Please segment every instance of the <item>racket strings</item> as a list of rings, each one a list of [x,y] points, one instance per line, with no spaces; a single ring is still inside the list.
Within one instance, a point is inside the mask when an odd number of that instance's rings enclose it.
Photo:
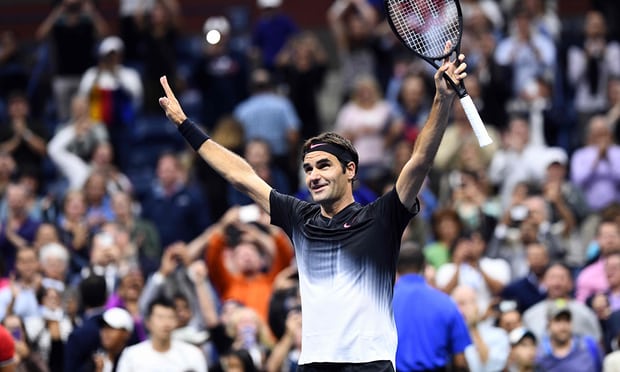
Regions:
[[[387,2],[389,15],[396,31],[409,48],[426,57],[437,59],[446,55],[445,46],[446,41],[450,40],[453,46],[458,45],[460,33],[460,22],[457,7],[453,0],[393,0]]]

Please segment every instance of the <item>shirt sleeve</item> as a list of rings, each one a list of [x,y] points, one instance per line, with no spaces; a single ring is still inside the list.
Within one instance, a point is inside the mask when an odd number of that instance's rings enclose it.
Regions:
[[[274,280],[281,270],[289,266],[292,260],[293,256],[293,249],[291,245],[290,241],[283,231],[278,231],[274,238],[276,250],[273,262],[269,271],[268,275]]]
[[[11,335],[1,324],[0,327],[0,367],[11,364],[13,361],[15,349],[14,350],[15,345]]]
[[[446,263],[441,265],[437,271],[435,279],[435,282],[438,288],[441,288],[446,286],[454,274],[456,268],[453,263]]]
[[[48,153],[53,162],[59,169],[64,176],[68,178],[70,187],[78,189],[82,187],[90,173],[90,167],[78,156],[67,149],[69,143],[75,139],[75,131],[71,125],[59,131],[48,144]]]
[[[376,215],[381,217],[385,220],[389,221],[390,226],[394,226],[398,228],[398,230],[390,229],[389,231],[397,233],[399,239],[412,218],[418,214],[420,210],[420,204],[417,196],[415,202],[410,210],[404,206],[399,197],[395,187],[392,190],[377,199],[372,205],[377,205]]]
[[[463,353],[468,346],[472,344],[472,342],[467,325],[464,318],[455,303],[453,307],[452,323],[450,330],[450,345],[452,354],[458,354]]]
[[[227,247],[224,235],[219,233],[215,233],[208,242],[205,256],[210,280],[218,292],[218,296],[224,296],[229,286],[233,281],[232,275],[226,268],[223,257],[225,249]]]
[[[304,209],[310,206],[311,204],[291,196],[283,194],[272,188],[270,195],[270,210],[271,222],[273,225],[281,227],[290,238],[292,234],[293,227],[298,224],[304,213]]]
[[[595,171],[593,166],[596,159],[596,153],[591,149],[586,147],[578,150],[574,153],[571,160],[570,174],[571,181],[580,187],[584,187],[593,175]]]
[[[567,74],[569,82],[574,85],[577,85],[584,74],[586,67],[586,59],[584,53],[580,48],[574,46],[569,48],[567,56],[568,60],[567,67]]]

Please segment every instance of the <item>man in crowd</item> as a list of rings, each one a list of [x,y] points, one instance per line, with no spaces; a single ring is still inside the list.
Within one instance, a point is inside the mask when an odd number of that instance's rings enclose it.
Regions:
[[[396,354],[396,367],[398,371],[420,371],[443,370],[450,365],[454,366],[455,371],[467,371],[467,364],[464,353],[465,349],[471,342],[467,326],[458,308],[448,295],[428,285],[423,276],[425,265],[424,253],[412,242],[407,242],[401,247],[397,267],[399,277],[394,290],[394,314],[398,336],[398,346]]]
[[[541,370],[549,372],[572,371],[600,371],[602,363],[602,356],[596,341],[592,337],[584,335],[577,335],[573,332],[572,321],[572,313],[566,300],[559,299],[552,302],[548,308],[547,318],[548,322],[547,327],[548,335],[544,336],[539,347],[539,354],[537,358],[537,364]]]
[[[150,333],[149,339],[126,349],[122,354],[118,363],[117,372],[124,372],[153,371],[158,370],[173,372],[191,371],[202,372],[207,372],[206,360],[201,351],[196,347],[181,341],[173,340],[172,333],[177,326],[177,316],[173,302],[165,298],[157,298],[150,304],[147,314],[147,323]]]

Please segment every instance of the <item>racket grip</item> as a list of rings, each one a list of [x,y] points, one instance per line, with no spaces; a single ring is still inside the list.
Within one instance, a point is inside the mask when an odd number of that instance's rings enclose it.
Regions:
[[[492,143],[493,141],[489,135],[475,106],[470,96],[465,94],[460,100],[465,113],[476,136],[478,140],[480,147],[486,146]]]

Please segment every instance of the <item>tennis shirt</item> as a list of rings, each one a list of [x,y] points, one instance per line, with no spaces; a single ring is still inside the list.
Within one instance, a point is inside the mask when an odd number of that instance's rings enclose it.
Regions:
[[[315,362],[360,363],[382,360],[394,362],[397,343],[397,337],[392,308],[393,289],[396,265],[402,234],[409,221],[420,209],[417,200],[412,213],[403,206],[394,189],[364,207],[355,201],[331,219],[321,215],[320,206],[272,190],[270,196],[271,223],[281,227],[288,234],[294,244],[299,274],[302,309],[302,348],[298,363],[302,365]]]

